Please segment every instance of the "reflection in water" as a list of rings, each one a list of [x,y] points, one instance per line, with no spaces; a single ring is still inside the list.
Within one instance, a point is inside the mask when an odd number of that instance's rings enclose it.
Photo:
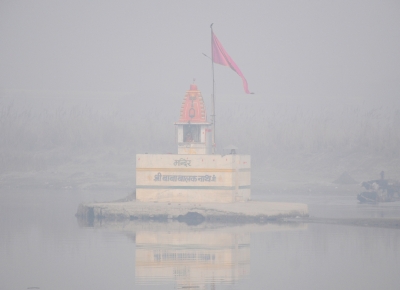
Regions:
[[[159,283],[163,280],[175,280],[178,286],[204,286],[204,284],[211,284],[224,282],[231,283],[248,275],[250,267],[250,234],[245,234],[215,231],[204,231],[192,232],[188,231],[180,232],[157,232],[145,231],[136,233],[136,282],[147,284],[152,282]]]
[[[297,229],[305,229],[307,225],[299,224],[279,224],[232,226],[224,226],[212,224],[207,224],[192,226],[176,222],[164,223],[147,223],[131,222],[123,225],[115,224],[102,225],[104,227],[117,229],[125,231],[129,236],[135,231],[136,247],[135,276],[136,284],[146,285],[153,284],[157,285],[174,282],[180,288],[206,288],[208,284],[212,288],[218,284],[234,284],[241,279],[248,277],[250,273],[250,236],[252,232],[263,231],[277,231]]]
[[[251,234],[268,232],[272,233],[302,230],[309,228],[306,224],[296,223],[276,223],[264,224],[228,225],[203,223],[199,225],[190,225],[176,221],[164,222],[148,222],[132,221],[118,222],[95,220],[93,224],[78,220],[81,227],[90,227],[106,229],[123,233],[135,242],[135,284],[144,286],[174,284],[181,289],[213,289],[220,284],[232,285],[250,276],[250,260],[251,256],[250,246]]]

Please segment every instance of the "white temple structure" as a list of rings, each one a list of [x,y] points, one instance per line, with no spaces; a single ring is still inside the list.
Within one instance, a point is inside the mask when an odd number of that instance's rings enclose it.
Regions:
[[[246,201],[250,199],[251,165],[250,155],[240,155],[233,153],[226,155],[211,154],[212,148],[211,136],[212,132],[211,123],[207,122],[207,117],[204,102],[201,94],[196,85],[192,84],[186,93],[181,108],[179,121],[175,123],[177,134],[178,154],[136,154],[136,201],[153,202],[218,202],[225,203]]]

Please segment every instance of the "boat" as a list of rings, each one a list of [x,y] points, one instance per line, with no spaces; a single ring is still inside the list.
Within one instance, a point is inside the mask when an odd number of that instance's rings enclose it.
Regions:
[[[392,179],[384,179],[384,173],[382,170],[381,175],[381,179],[379,179],[362,182],[361,186],[365,188],[366,191],[362,192],[357,195],[357,199],[362,203],[372,203],[387,202],[400,201],[400,182],[396,180]]]

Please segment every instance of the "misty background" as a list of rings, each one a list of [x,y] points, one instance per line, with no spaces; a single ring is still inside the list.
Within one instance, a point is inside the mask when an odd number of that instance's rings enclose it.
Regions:
[[[210,61],[202,53],[210,55],[210,24],[214,22],[214,32],[244,74],[254,95],[245,95],[240,77],[229,68],[215,65],[217,134],[216,141],[219,154],[229,143],[239,147],[239,153],[252,155],[253,183],[275,178],[334,179],[346,170],[359,180],[377,178],[382,169],[394,178],[400,178],[400,37],[400,3],[396,1],[100,1],[4,1],[0,2],[0,184],[23,177],[47,184],[59,179],[63,187],[80,183],[89,188],[98,183],[134,188],[135,153],[176,153],[174,122],[178,121],[181,103],[194,78],[206,102],[207,113],[211,112],[212,75]]]

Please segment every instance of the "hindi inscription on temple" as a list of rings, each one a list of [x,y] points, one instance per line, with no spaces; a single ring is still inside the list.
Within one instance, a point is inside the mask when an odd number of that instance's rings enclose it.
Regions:
[[[191,160],[183,159],[185,158],[181,158],[177,160],[174,160],[174,166],[184,166],[186,167],[191,166]]]
[[[214,175],[204,175],[196,176],[176,175],[163,175],[159,172],[154,176],[154,180],[152,181],[169,181],[178,182],[176,181],[183,182],[198,182],[196,181],[203,182],[215,182],[216,180],[216,176]]]

